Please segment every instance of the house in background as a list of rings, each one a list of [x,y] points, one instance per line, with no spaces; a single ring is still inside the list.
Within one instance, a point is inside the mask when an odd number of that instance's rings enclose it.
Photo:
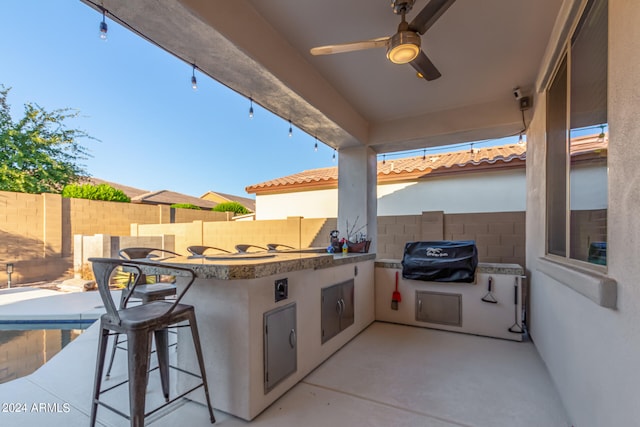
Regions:
[[[96,185],[106,184],[114,188],[123,192],[130,198],[133,200],[136,197],[141,196],[149,192],[149,190],[146,190],[128,186],[121,184],[93,177],[88,177],[79,183],[84,184],[88,183],[89,184]]]
[[[199,207],[204,210],[210,210],[218,204],[214,201],[204,199],[168,190],[149,191],[135,188],[93,177],[86,180],[86,182],[96,185],[105,184],[122,191],[131,199],[131,203],[136,203],[156,205],[191,204]]]
[[[526,208],[526,144],[512,144],[483,148],[467,148],[462,150],[432,154],[427,152],[419,156],[382,161],[377,163],[377,211],[379,216],[404,215],[415,215],[430,211],[441,211],[448,214],[465,213],[524,212]],[[256,195],[256,220],[282,219],[293,216],[301,216],[307,218],[334,218],[338,216],[338,167],[331,167],[304,171],[247,187],[246,192]],[[572,192],[574,206],[585,205],[580,200],[592,202],[599,199],[598,206],[582,206],[583,209],[596,209],[606,205],[607,192],[600,175],[606,174],[606,162],[594,163],[606,149],[606,140],[595,135],[575,139],[572,145],[572,164],[582,164],[580,169],[573,169],[571,174],[581,174],[581,179],[576,180],[577,186]],[[595,197],[586,193],[598,193]]]
[[[199,197],[202,199],[211,201],[216,203],[235,202],[239,203],[250,211],[255,212],[256,207],[256,203],[255,199],[233,195],[230,194],[211,191],[209,191]]]

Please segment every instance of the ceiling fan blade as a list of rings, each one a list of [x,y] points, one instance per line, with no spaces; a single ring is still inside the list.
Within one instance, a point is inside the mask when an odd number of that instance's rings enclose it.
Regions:
[[[456,0],[431,0],[416,16],[409,24],[409,29],[422,35],[438,20],[441,16]]]
[[[419,55],[414,60],[409,63],[425,80],[430,81],[434,80],[442,76],[441,74],[435,66],[429,59],[422,50]]]
[[[309,50],[312,55],[323,55],[347,52],[382,47],[386,47],[390,38],[391,37],[383,37],[369,40],[338,44],[316,47]]]

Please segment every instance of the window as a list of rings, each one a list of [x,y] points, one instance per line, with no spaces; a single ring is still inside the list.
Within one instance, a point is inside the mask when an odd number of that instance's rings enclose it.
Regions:
[[[606,266],[607,214],[607,151],[608,137],[607,114],[607,90],[608,0],[589,0],[547,92],[547,146],[546,161],[547,183],[547,252],[554,255]]]

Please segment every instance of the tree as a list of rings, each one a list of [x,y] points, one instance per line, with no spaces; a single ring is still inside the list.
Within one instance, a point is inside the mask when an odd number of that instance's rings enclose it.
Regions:
[[[7,191],[31,193],[59,193],[65,185],[75,182],[89,174],[77,163],[89,157],[86,149],[78,143],[78,139],[83,138],[93,139],[83,131],[67,127],[66,120],[77,118],[80,112],[69,109],[58,109],[48,112],[36,104],[29,103],[24,105],[24,116],[15,123],[11,117],[7,97],[10,90],[0,84],[0,190]]]

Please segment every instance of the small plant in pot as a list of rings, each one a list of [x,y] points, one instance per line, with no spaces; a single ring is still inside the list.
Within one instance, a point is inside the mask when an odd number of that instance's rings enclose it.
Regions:
[[[348,252],[359,253],[368,253],[371,241],[367,236],[367,235],[361,231],[366,228],[366,224],[362,226],[357,227],[359,217],[358,216],[350,229],[349,225],[348,219],[346,223],[347,230],[347,234],[346,241],[347,239]]]

